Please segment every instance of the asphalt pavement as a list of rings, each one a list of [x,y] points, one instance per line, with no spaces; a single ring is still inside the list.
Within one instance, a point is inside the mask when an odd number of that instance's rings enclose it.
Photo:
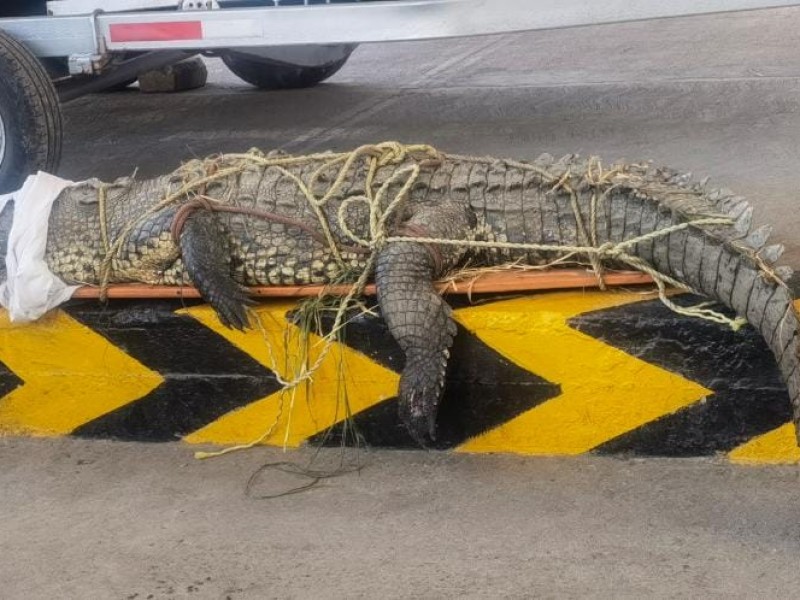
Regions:
[[[9,599],[338,598],[796,598],[800,581],[800,471],[795,467],[738,467],[719,460],[629,460],[592,457],[548,459],[411,452],[363,452],[361,471],[326,479],[302,493],[263,498],[308,481],[268,468],[247,488],[248,480],[263,464],[284,461],[301,466],[312,454],[259,449],[209,461],[195,461],[188,446],[0,438],[0,597]],[[786,262],[800,268],[798,193],[800,189],[800,95],[799,8],[447,41],[361,46],[338,75],[313,90],[259,93],[226,72],[220,61],[209,60],[210,80],[205,89],[173,95],[144,95],[134,90],[83,98],[64,107],[67,124],[62,175],[76,179],[160,173],[189,157],[258,147],[303,152],[392,139],[430,143],[453,152],[532,158],[542,152],[596,154],[606,159],[648,159],[705,176],[750,198],[787,248]],[[314,468],[331,469],[339,454],[326,450]]]

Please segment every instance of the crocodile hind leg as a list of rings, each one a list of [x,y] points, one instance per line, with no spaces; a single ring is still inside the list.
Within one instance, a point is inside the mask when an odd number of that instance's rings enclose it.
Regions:
[[[443,387],[448,354],[456,329],[450,315],[451,310],[433,288],[434,268],[433,261],[427,249],[420,244],[411,242],[391,243],[379,256],[376,268],[376,280],[381,311],[390,331],[404,352],[406,359],[399,386],[399,413],[410,434],[423,446],[427,438],[435,439],[435,420],[439,401]]]
[[[213,307],[223,325],[240,330],[248,326],[247,306],[252,303],[245,289],[232,279],[230,264],[231,256],[229,240],[221,230],[216,216],[209,210],[198,210],[191,213],[183,225],[180,236],[181,255],[187,274],[204,299]]]
[[[412,437],[423,446],[435,438],[435,424],[438,407],[443,390],[449,350],[457,329],[451,318],[451,310],[434,288],[433,281],[457,263],[464,251],[450,247],[435,249],[417,242],[396,241],[387,245],[378,255],[375,278],[381,312],[393,337],[397,340],[406,358],[399,385],[399,414]],[[461,206],[444,207],[440,206],[435,209],[422,209],[405,224],[405,231],[415,238],[423,230],[423,237],[437,237],[462,240],[471,228],[473,217]]]

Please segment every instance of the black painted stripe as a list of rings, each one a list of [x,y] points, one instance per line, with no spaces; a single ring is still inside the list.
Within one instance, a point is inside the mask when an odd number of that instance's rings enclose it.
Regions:
[[[0,361],[0,400],[15,389],[24,384],[24,381],[20,378],[3,363]]]
[[[582,315],[569,320],[572,327],[643,360],[694,381],[714,392],[709,397],[603,444],[594,450],[598,453],[627,453],[636,455],[687,456],[707,455],[728,451],[756,436],[768,432],[791,419],[791,409],[787,393],[774,358],[758,332],[747,326],[736,333],[725,326],[675,314],[656,300]],[[697,303],[703,299],[683,295],[677,302],[684,304]]]
[[[161,374],[165,381],[146,396],[96,419],[76,429],[72,434],[81,437],[155,441],[173,441],[205,426],[232,410],[245,406],[280,389],[274,375],[248,355],[190,317],[174,313],[182,305],[180,301],[148,301],[115,301],[107,308],[92,302],[71,304],[65,309],[72,317],[91,328],[149,368]]]
[[[508,361],[469,332],[459,326],[451,353],[444,394],[438,417],[436,448],[445,449],[457,447],[469,439],[495,428],[561,393],[560,387]],[[418,448],[418,444],[409,436],[399,421],[396,398],[391,398],[354,416],[351,422],[366,443],[373,446],[400,448]],[[344,343],[397,373],[402,369],[405,358],[383,322],[373,317],[359,317],[345,329]],[[335,445],[342,443],[343,429],[341,423],[330,431],[318,435],[311,441]]]

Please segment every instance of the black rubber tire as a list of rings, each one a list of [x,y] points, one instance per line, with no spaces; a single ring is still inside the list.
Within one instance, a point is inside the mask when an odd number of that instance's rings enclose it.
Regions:
[[[4,32],[0,30],[0,117],[4,128],[5,148],[0,157],[0,194],[19,188],[27,175],[38,170],[53,172],[57,169],[61,154],[62,132],[62,120],[59,101],[54,87],[44,67],[27,48]]]
[[[235,52],[226,52],[221,55],[222,60],[232,72],[247,83],[264,90],[277,90],[307,88],[315,85],[334,75],[347,62],[349,55],[335,61],[317,67],[308,67],[284,64],[258,58]]]

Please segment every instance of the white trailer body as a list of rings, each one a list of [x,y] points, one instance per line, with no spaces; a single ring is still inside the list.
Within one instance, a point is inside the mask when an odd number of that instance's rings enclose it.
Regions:
[[[339,69],[357,44],[450,38],[569,27],[800,5],[792,0],[586,0],[78,0],[9,0],[11,8],[0,7],[0,116],[0,193],[14,187],[30,170],[57,166],[61,137],[59,103],[81,95],[126,83],[145,70],[158,68],[200,52],[219,54],[236,74],[260,87],[271,89],[278,86],[301,87],[319,82]],[[23,106],[22,114],[10,114],[11,107]],[[27,14],[25,6],[35,7],[32,11],[47,14]]]

